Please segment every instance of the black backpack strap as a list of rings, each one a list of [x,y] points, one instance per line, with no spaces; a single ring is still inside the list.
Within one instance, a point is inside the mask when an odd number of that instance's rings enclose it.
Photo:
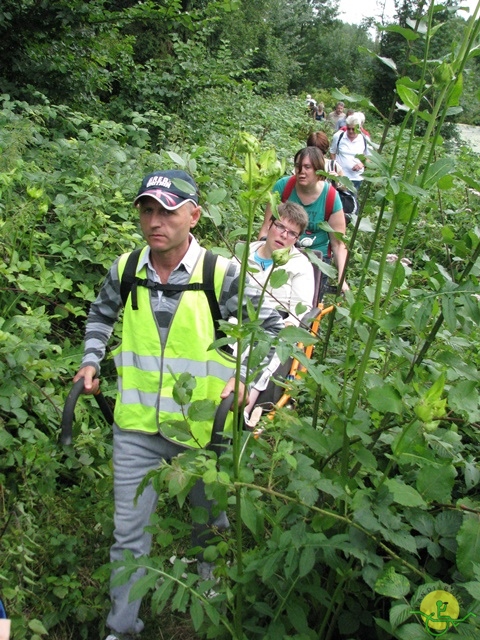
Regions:
[[[210,311],[214,325],[216,339],[226,336],[219,328],[219,322],[222,318],[218,302],[215,291],[214,278],[215,268],[218,256],[207,249],[204,256],[202,280],[204,282],[183,284],[162,284],[139,278],[136,275],[139,257],[142,249],[136,249],[130,253],[127,259],[120,283],[120,292],[123,305],[126,305],[129,296],[131,293],[131,302],[133,310],[138,310],[137,291],[137,286],[143,286],[156,291],[161,291],[167,293],[173,293],[187,291],[204,291],[209,305]]]
[[[143,249],[135,249],[128,256],[122,276],[120,286],[120,292],[123,305],[125,307],[130,292],[132,291],[132,309],[137,310],[138,308],[136,292],[137,283],[136,272],[140,254]]]
[[[214,280],[215,266],[217,261],[218,255],[212,253],[211,251],[207,250],[204,257],[203,268],[203,287],[209,304],[210,310],[214,325],[215,335],[217,339],[224,337],[225,334],[219,329],[219,322],[222,318],[218,302],[215,291]]]

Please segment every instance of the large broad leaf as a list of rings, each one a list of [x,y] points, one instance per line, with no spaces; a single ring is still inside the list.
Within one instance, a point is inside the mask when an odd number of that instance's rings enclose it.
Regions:
[[[222,217],[219,208],[215,205],[211,204],[202,208],[202,215],[205,217],[211,219],[218,227],[222,221]],[[226,251],[222,251],[224,252],[220,254],[227,256],[225,257],[230,257],[230,254]],[[220,253],[220,250],[215,252]]]
[[[160,428],[162,432],[167,437],[176,439],[182,442],[186,442],[192,438],[192,435],[190,430],[190,426],[188,422],[184,420],[172,420],[160,423]]]
[[[397,25],[390,25],[386,26],[378,26],[379,31],[384,31],[392,33],[397,33],[403,36],[406,40],[411,41],[418,39],[421,36],[413,30],[405,28]]]
[[[299,565],[299,577],[301,578],[307,575],[313,569],[315,565],[316,557],[315,549],[310,546],[303,548],[300,556]]]
[[[426,501],[436,501],[442,503],[450,503],[451,499],[451,495],[455,479],[457,474],[454,466],[449,464],[441,467],[436,466],[423,466],[420,470],[417,477],[416,488]]]
[[[185,372],[180,374],[176,380],[172,391],[172,395],[175,402],[180,405],[185,405],[189,403],[191,399],[193,391],[196,386],[196,381],[194,376],[187,372]]]
[[[158,580],[158,574],[155,572],[151,572],[139,578],[132,586],[130,592],[132,599],[139,599],[144,597],[148,592],[154,588]]]
[[[201,604],[199,599],[193,598],[191,602],[190,610],[190,614],[195,631],[198,631],[202,625],[204,620],[204,611]]]
[[[263,529],[263,516],[262,511],[253,501],[249,495],[243,495],[241,499],[241,517],[242,521],[254,535],[260,535]]]
[[[466,183],[468,186],[477,191],[480,191],[480,181],[475,179],[469,175],[458,172],[455,172],[453,175]]]
[[[425,176],[424,187],[428,189],[437,184],[440,179],[451,172],[452,168],[452,164],[451,159],[444,158],[439,160],[428,166]]]
[[[460,97],[461,97],[463,90],[463,74],[460,74],[457,79],[454,86],[448,96],[447,101],[447,105],[449,108],[458,106]]]
[[[217,188],[207,193],[206,200],[209,204],[218,204],[225,199],[227,195],[227,191],[223,188]]]
[[[289,326],[281,330],[279,336],[285,341],[291,344],[294,344],[300,342],[307,346],[308,345],[314,344],[319,340],[317,338],[304,329],[299,327]]]
[[[479,419],[478,413],[479,405],[478,381],[472,380],[462,380],[451,387],[448,393],[448,406],[461,414],[466,413],[473,422]]]
[[[407,107],[413,110],[417,109],[419,105],[419,95],[415,90],[398,83],[397,86],[397,91],[400,98]]]
[[[478,516],[466,515],[457,535],[458,550],[457,551],[457,565],[463,576],[468,580],[475,579],[473,568],[474,563],[478,563],[480,558],[480,529]]]
[[[374,587],[376,592],[382,595],[397,599],[405,597],[410,592],[410,582],[405,576],[396,572],[394,567],[390,566],[384,570],[377,580]]]
[[[455,300],[453,296],[448,295],[444,295],[441,299],[442,305],[442,311],[445,321],[447,327],[450,332],[453,333],[455,332],[457,327],[456,316],[456,311]]]
[[[385,483],[390,492],[393,496],[395,502],[401,505],[411,507],[419,506],[420,507],[427,507],[426,503],[416,489],[406,484],[397,478],[389,478]]]
[[[306,616],[306,609],[300,605],[300,604],[295,598],[288,598],[286,605],[286,613],[288,617],[288,621],[293,625],[298,634],[303,634],[299,637],[308,637],[307,632],[308,634],[309,629]]]
[[[183,168],[184,166],[185,168],[186,163],[185,159],[176,153],[172,151],[167,151],[167,153],[172,160],[178,165]],[[192,185],[189,184],[190,190],[192,186]]]
[[[360,53],[365,53],[370,55],[378,60],[390,68],[397,72],[396,62],[390,58],[380,56],[366,47],[360,46],[358,49]]]
[[[398,628],[395,633],[395,638],[398,640],[431,640],[432,636],[425,630],[423,624],[416,622],[406,624]]]
[[[283,269],[274,269],[271,276],[269,283],[272,289],[276,289],[282,286],[288,282],[289,277],[287,272]]]
[[[216,405],[214,401],[205,399],[195,401],[188,407],[188,419],[195,421],[200,421],[213,420],[216,410]]]
[[[330,278],[335,278],[337,274],[336,269],[332,266],[323,261],[324,260],[319,259],[317,255],[311,251],[307,249],[305,252],[310,260],[314,266],[317,266],[319,270]]]
[[[403,408],[402,399],[398,391],[392,385],[386,384],[369,390],[367,396],[372,407],[381,413],[393,413],[401,415]]]
[[[401,603],[399,604],[395,604],[390,610],[389,615],[390,623],[393,629],[403,624],[407,619],[411,617],[412,613],[412,607],[408,604]]]

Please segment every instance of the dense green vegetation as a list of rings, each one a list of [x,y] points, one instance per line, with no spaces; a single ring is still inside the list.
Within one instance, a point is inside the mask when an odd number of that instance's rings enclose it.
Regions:
[[[331,108],[339,96],[367,113],[368,128],[380,146],[369,167],[360,217],[348,230],[350,291],[322,323],[308,374],[291,384],[296,410],[279,410],[258,441],[235,429],[232,446],[217,463],[212,454],[185,456],[155,475],[161,502],[154,522],[155,548],[151,559],[128,560],[126,573],[144,565],[146,638],[284,638],[429,640],[417,610],[424,596],[435,588],[452,592],[461,604],[461,615],[476,614],[441,637],[477,638],[480,632],[479,421],[480,232],[475,218],[480,208],[480,158],[457,141],[451,122],[478,122],[478,24],[450,11],[410,2],[397,3],[397,23],[385,28],[376,44],[370,41],[367,26],[342,25],[328,2],[119,2],[61,0],[55,3],[5,0],[0,9],[0,71],[4,93],[0,99],[0,287],[0,593],[12,619],[15,640],[101,638],[108,603],[108,551],[112,537],[111,433],[91,398],[82,398],[77,405],[74,446],[61,448],[57,440],[62,408],[81,357],[83,329],[87,310],[113,258],[141,243],[132,201],[144,173],[157,168],[186,167],[200,184],[204,216],[196,232],[203,244],[227,252],[258,229],[269,190],[278,177],[291,170],[292,157],[314,125],[305,112],[304,95],[307,90]],[[183,579],[184,566],[167,561],[173,554],[188,555],[189,521],[184,494],[199,475],[229,514],[233,530],[207,551],[219,566],[218,596],[209,600],[193,572]],[[278,346],[282,358],[297,352],[296,340],[309,341],[303,330],[286,330]],[[102,370],[102,389],[108,398],[114,395],[115,375],[110,358]],[[234,330],[246,341],[256,328],[255,318]]]

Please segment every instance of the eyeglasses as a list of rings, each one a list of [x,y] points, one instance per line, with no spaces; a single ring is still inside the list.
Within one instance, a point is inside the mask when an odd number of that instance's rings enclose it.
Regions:
[[[302,166],[304,170],[307,171],[311,170],[314,167],[310,164],[306,164],[296,163],[295,166],[296,171],[300,172],[302,170]]]
[[[272,223],[275,228],[277,229],[280,234],[286,233],[288,237],[293,239],[297,239],[299,238],[299,234],[285,227],[284,225],[277,221],[273,221]]]
[[[356,127],[347,127],[347,131],[356,131]]]

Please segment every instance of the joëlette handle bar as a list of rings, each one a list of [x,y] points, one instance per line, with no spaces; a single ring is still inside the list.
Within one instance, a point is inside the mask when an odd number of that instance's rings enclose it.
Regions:
[[[73,440],[72,433],[72,428],[75,408],[78,397],[82,394],[84,386],[84,379],[80,378],[77,382],[74,383],[67,397],[64,407],[62,417],[60,442],[64,445],[71,445]],[[113,424],[113,414],[105,398],[99,390],[95,396],[97,403],[104,417],[108,424]]]
[[[232,406],[234,399],[234,394],[232,391],[227,397],[222,400],[216,411],[213,424],[211,440],[207,448],[215,452],[219,456],[223,451],[227,443],[224,441],[223,434],[225,424],[228,413]]]

